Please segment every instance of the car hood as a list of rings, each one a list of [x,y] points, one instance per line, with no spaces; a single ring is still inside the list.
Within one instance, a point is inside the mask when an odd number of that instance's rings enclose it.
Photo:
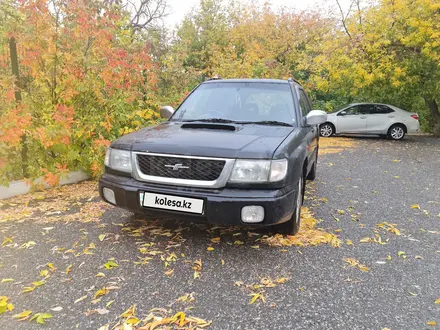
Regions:
[[[252,125],[208,124],[190,125],[183,123],[167,122],[155,126],[149,127],[133,133],[124,136],[112,143],[111,147],[120,149],[156,153],[199,156],[211,157],[230,158],[270,159],[275,151],[281,143],[295,128],[292,127]]]

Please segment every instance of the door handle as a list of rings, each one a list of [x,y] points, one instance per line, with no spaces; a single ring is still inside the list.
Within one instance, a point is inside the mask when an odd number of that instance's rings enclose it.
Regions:
[[[366,119],[368,117],[366,116],[361,116],[360,118],[362,119]]]
[[[390,118],[394,118],[396,116],[392,115],[387,116]]]

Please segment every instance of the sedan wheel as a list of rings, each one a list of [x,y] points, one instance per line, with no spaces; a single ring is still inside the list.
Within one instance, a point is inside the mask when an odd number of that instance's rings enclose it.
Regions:
[[[326,124],[321,125],[320,128],[320,135],[324,137],[329,137],[333,135],[334,133],[334,131],[332,125],[328,124],[324,123]]]
[[[394,140],[402,140],[405,135],[405,131],[403,127],[399,125],[398,125],[391,127],[388,134],[389,137]]]

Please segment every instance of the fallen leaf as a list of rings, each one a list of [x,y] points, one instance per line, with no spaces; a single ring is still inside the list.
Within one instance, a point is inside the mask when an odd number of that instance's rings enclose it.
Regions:
[[[121,317],[124,318],[128,318],[134,315],[136,310],[136,305],[131,305],[128,309],[121,314]]]
[[[420,209],[420,205],[418,204],[414,204],[410,206],[412,207],[410,208],[415,209]]]
[[[429,321],[425,324],[432,326],[436,326],[437,325],[436,321]]]
[[[112,269],[120,266],[113,260],[108,260],[104,265],[105,268],[108,269]]]
[[[15,280],[11,278],[4,278],[6,279],[2,279],[1,282],[1,283],[5,283],[12,282]]]
[[[220,243],[220,237],[214,237],[216,238],[211,238],[211,242],[216,243]]]
[[[28,310],[26,310],[18,314],[13,315],[12,318],[16,319],[20,319],[18,320],[21,321],[27,320],[32,313],[32,311]]]
[[[53,311],[58,312],[64,309],[62,308],[64,307],[59,306],[58,307],[52,308],[50,309]]]
[[[32,316],[32,317],[29,321],[37,320],[35,321],[39,324],[45,324],[45,320],[54,317],[51,314],[47,313],[37,313]]]
[[[71,264],[66,268],[65,272],[67,276],[71,271],[72,267],[72,264]]]
[[[95,277],[105,277],[105,274],[101,272],[100,272],[96,274]]]
[[[57,269],[52,263],[48,263],[47,265],[52,272],[53,272]]]
[[[18,248],[25,248],[29,249],[29,248],[34,246],[35,245],[37,244],[33,241],[29,241],[29,242],[23,244]]]
[[[109,300],[111,301],[107,302],[106,307],[107,308],[108,308],[113,304],[115,300]]]
[[[165,272],[166,277],[167,276],[171,276],[174,272],[174,269],[171,269]]]
[[[101,296],[105,295],[110,291],[106,288],[102,288],[98,290],[94,295],[94,299],[95,299]]]
[[[346,244],[349,245],[353,245],[353,244],[352,240],[348,240],[347,238]]]
[[[43,277],[47,277],[49,273],[50,272],[46,269],[44,269],[40,271],[40,276]]]
[[[87,295],[83,296],[74,301],[74,304],[76,304],[86,299],[87,299]]]
[[[0,315],[6,312],[14,310],[14,306],[13,304],[8,302],[9,300],[9,298],[5,296],[0,296]]]
[[[406,259],[406,257],[405,252],[401,251],[399,251],[398,254],[398,256],[404,259]]]
[[[437,304],[440,304],[440,298],[438,299],[433,303]]]
[[[360,270],[364,272],[370,271],[369,270],[369,268],[367,266],[360,263],[359,262],[359,261],[353,258],[347,258],[345,256],[343,260],[347,263],[352,267],[356,267]]]
[[[108,314],[109,312],[109,310],[105,308],[99,308],[95,310],[98,314],[103,315]]]
[[[249,295],[253,297],[252,298],[250,302],[248,303],[250,304],[254,304],[257,300],[261,300],[264,304],[265,300],[264,296],[260,293],[254,293]]]
[[[131,317],[125,321],[125,324],[134,325],[138,324],[141,320],[140,320],[136,317]]]
[[[210,251],[214,251],[214,248],[212,247],[208,247],[207,250]]]
[[[13,240],[11,238],[7,237],[6,237],[2,243],[2,247],[3,246],[9,243],[13,243]]]
[[[107,234],[100,234],[98,237],[101,242],[105,239],[106,235]]]

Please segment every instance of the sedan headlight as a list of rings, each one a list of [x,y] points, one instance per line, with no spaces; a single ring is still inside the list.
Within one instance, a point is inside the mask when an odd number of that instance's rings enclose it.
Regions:
[[[253,183],[276,182],[280,181],[284,179],[287,173],[288,162],[287,159],[283,159],[279,160],[236,160],[231,176],[229,181],[235,183]]]
[[[105,160],[105,166],[106,166],[115,170],[132,173],[131,152],[129,151],[116,149],[108,148],[106,153]]]

